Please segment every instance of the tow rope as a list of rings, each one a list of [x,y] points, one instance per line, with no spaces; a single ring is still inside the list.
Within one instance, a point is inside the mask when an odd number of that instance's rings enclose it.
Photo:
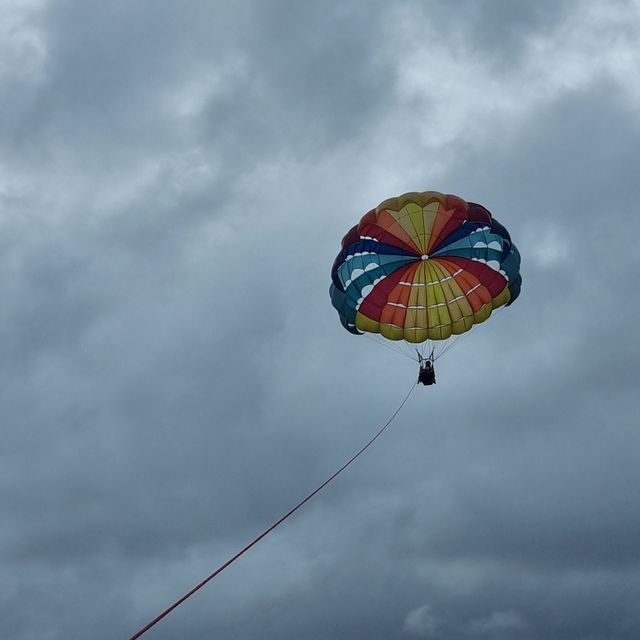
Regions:
[[[138,639],[172,611],[223,571],[286,520],[318,493],[349,466],[374,443],[394,420],[408,400],[416,386],[415,382],[408,393],[386,423],[345,463],[341,467],[297,504],[265,530],[238,552],[231,557],[208,576],[172,604],[128,639],[133,640]]]

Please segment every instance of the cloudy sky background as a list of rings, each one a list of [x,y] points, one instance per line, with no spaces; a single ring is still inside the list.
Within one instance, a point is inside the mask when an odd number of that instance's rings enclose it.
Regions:
[[[419,1],[150,0],[0,0],[0,636],[11,640],[125,639],[252,538],[345,461],[392,413],[416,377],[413,363],[343,330],[328,299],[329,271],[343,234],[364,212],[387,197],[414,190],[441,190],[484,204],[508,227],[523,256],[523,292],[518,302],[476,330],[439,361],[437,388],[417,389],[390,432],[305,509],[147,634],[148,638],[239,639],[631,640],[640,637],[640,433],[637,404],[640,365],[637,232],[640,153],[640,3],[636,1]]]

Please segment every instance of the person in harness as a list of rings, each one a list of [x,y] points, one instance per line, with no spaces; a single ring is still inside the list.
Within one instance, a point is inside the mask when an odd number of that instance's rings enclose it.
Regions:
[[[423,385],[428,386],[436,383],[434,364],[434,355],[432,351],[429,357],[425,358],[418,352],[418,358],[420,366],[418,381],[418,383],[422,383]]]

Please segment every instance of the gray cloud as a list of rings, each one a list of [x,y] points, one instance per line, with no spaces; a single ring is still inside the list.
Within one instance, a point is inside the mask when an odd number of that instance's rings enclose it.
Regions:
[[[1,636],[11,638],[127,637],[253,537],[340,465],[391,413],[416,376],[412,363],[342,330],[327,298],[328,272],[342,235],[364,211],[389,195],[412,189],[441,189],[484,204],[509,228],[523,255],[524,290],[517,303],[465,337],[438,362],[438,389],[417,391],[391,431],[347,473],[283,527],[149,633],[153,638],[476,638],[629,640],[638,636],[639,559],[636,499],[638,438],[635,401],[640,354],[633,338],[638,309],[634,288],[639,259],[633,249],[639,131],[636,123],[638,7],[634,1],[603,9],[598,3],[461,3],[455,12],[447,3],[326,3],[310,6],[292,2],[85,3],[6,3],[6,25],[1,38],[0,185],[0,367],[3,446],[0,450]]]

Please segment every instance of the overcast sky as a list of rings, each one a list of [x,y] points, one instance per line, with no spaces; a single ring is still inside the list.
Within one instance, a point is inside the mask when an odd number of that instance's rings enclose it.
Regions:
[[[484,204],[509,230],[522,255],[523,290],[517,302],[474,331],[438,361],[438,386],[417,389],[389,432],[313,502],[144,636],[153,639],[302,640],[636,640],[640,635],[640,431],[637,402],[640,377],[637,222],[640,155],[640,1],[383,0],[0,0],[0,637],[4,640],[125,639],[243,546],[343,463],[393,412],[417,377],[414,363],[343,329],[329,300],[330,269],[344,232],[381,200],[409,191],[438,190]]]

